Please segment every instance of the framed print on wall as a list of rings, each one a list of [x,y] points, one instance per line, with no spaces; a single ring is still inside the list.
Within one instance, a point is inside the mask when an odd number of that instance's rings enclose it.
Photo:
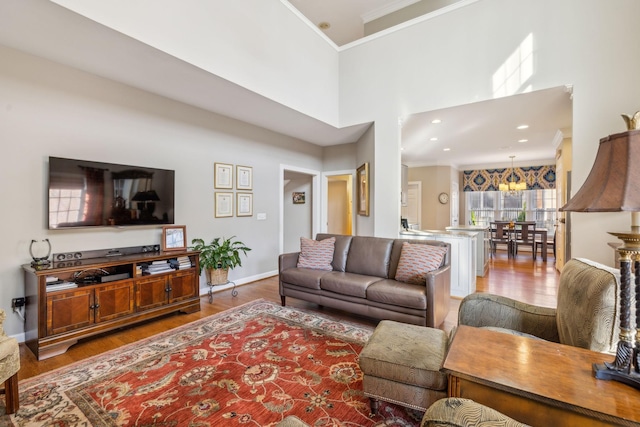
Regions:
[[[215,218],[224,217],[229,217],[233,216],[233,193],[229,192],[215,192]]]
[[[293,192],[292,195],[292,200],[293,204],[305,204],[306,197],[305,192]]]
[[[236,165],[236,190],[252,190],[252,167],[246,166]]]
[[[368,162],[366,162],[357,169],[357,211],[358,215],[365,216],[369,216],[369,166]]]
[[[168,225],[162,227],[162,232],[161,245],[162,251],[185,250],[187,246],[186,230],[186,226],[174,225]]]
[[[224,163],[214,163],[214,187],[217,189],[233,189],[233,165]]]
[[[237,211],[236,215],[239,217],[246,216],[253,216],[253,193],[236,193],[237,198],[236,207]]]

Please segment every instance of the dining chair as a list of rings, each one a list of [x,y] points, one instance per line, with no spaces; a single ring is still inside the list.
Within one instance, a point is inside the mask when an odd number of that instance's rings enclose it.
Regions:
[[[533,260],[536,260],[537,252],[537,244],[535,234],[535,221],[523,221],[515,223],[516,231],[516,236],[514,242],[516,255],[520,246],[526,246],[531,247]]]
[[[497,245],[502,244],[506,245],[508,253],[510,248],[510,241],[508,232],[505,227],[508,226],[509,222],[503,221],[495,221],[490,223],[491,233],[490,243],[491,251],[491,256],[496,253]]]

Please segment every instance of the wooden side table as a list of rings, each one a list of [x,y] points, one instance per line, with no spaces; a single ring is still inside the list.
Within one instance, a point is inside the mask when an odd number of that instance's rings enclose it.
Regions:
[[[592,364],[613,360],[615,356],[550,342],[461,325],[457,330],[442,369],[449,374],[449,396],[467,398],[495,409],[521,422],[536,426],[609,426],[613,425],[630,426],[640,426],[640,392],[621,383],[595,379],[592,373]]]

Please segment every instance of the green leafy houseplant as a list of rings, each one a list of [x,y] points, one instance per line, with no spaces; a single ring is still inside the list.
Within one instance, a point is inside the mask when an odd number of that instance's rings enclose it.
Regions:
[[[202,238],[197,238],[193,239],[191,249],[200,252],[199,275],[205,269],[208,283],[217,284],[226,283],[228,270],[242,265],[241,260],[241,253],[246,256],[247,252],[252,250],[242,242],[235,240],[235,236],[228,238],[214,238],[208,245]],[[220,270],[218,273],[214,270]]]
[[[521,222],[526,220],[526,202],[523,202],[523,206],[521,212],[519,212],[517,219],[517,221]]]

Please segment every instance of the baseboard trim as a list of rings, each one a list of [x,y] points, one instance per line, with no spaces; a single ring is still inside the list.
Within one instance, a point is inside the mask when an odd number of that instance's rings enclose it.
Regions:
[[[256,275],[234,280],[235,286],[237,287],[270,277],[274,276],[278,274],[278,270],[274,270]],[[233,288],[233,284],[230,283],[225,285],[216,285],[211,289],[213,293],[224,291]],[[205,287],[200,287],[200,296],[208,295],[209,291],[209,287],[205,283]]]

